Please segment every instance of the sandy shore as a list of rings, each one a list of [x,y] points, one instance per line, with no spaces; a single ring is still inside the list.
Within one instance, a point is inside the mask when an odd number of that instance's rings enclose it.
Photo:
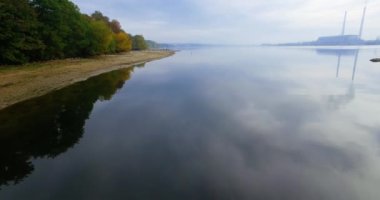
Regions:
[[[110,71],[121,68],[129,67],[138,64],[170,56],[174,54],[174,52],[168,51],[138,51],[115,55],[109,55],[88,59],[71,59],[34,63],[19,67],[0,67],[0,110],[14,104],[31,98],[43,95],[47,93],[64,87],[79,81],[85,80],[91,77]]]

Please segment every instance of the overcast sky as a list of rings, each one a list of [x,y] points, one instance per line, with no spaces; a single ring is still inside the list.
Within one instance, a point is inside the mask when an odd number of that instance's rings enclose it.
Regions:
[[[346,34],[358,34],[363,7],[367,1],[363,0],[72,0],[80,9],[84,13],[91,13],[98,10],[111,18],[119,20],[126,31],[133,34],[142,34],[147,38],[158,42],[187,43],[252,44],[285,42],[306,41],[315,40],[318,36],[340,34],[342,25],[344,11],[348,10],[347,27]],[[363,39],[374,39],[380,35],[380,0],[369,0]]]

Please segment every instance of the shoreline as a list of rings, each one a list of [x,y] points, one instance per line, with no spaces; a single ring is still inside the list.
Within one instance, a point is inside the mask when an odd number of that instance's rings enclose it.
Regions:
[[[0,110],[20,102],[36,97],[44,95],[52,91],[61,89],[74,83],[86,80],[91,77],[107,72],[140,64],[168,57],[173,55],[175,51],[165,51],[149,50],[147,51],[134,51],[126,53],[114,55],[105,55],[92,58],[82,58],[58,60],[27,64],[22,66],[14,67],[0,67]]]

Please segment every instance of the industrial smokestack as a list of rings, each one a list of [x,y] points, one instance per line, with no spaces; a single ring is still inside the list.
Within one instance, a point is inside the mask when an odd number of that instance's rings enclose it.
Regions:
[[[360,28],[359,34],[359,38],[362,38],[363,29],[365,20],[366,10],[367,7],[365,6],[363,10],[363,14],[361,23]]]
[[[345,33],[346,21],[347,15],[347,11],[345,11],[344,20],[343,21],[342,34],[341,33],[342,37]]]

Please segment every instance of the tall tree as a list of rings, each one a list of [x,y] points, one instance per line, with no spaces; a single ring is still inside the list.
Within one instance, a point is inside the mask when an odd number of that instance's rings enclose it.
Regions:
[[[147,48],[144,38],[140,35],[133,37],[124,31],[121,26],[119,21],[115,20],[110,21],[108,17],[97,11],[90,16],[81,14],[77,6],[68,0],[0,0],[0,64],[18,64],[38,60],[42,60],[57,59],[71,57],[81,57],[118,52],[129,51],[133,48],[136,50],[142,50]]]
[[[117,20],[112,20],[110,23],[110,27],[115,34],[116,32],[116,34],[121,32],[123,31],[120,24]]]
[[[77,49],[80,42],[85,36],[83,28],[85,28],[81,26],[81,15],[77,6],[71,2],[67,0],[31,0],[32,4],[36,10],[38,19],[41,23],[41,26],[39,28],[39,32],[41,36],[41,39],[47,47],[41,52],[41,59],[51,59],[69,57],[74,56],[78,53]]]
[[[36,14],[33,9],[30,5],[28,0],[20,0],[16,1],[12,0],[0,0],[0,63],[7,64],[21,64],[29,61],[35,58],[34,52],[44,47],[42,43],[38,38],[37,28],[39,24],[37,20]]]
[[[91,26],[93,39],[92,47],[94,51],[95,54],[103,54],[108,53],[110,52],[113,45],[114,39],[113,34],[111,30],[103,21],[92,20],[91,22]]]
[[[108,17],[103,15],[100,11],[95,11],[91,16],[92,18],[99,21],[103,21],[104,22],[108,25],[110,24],[110,21]]]

